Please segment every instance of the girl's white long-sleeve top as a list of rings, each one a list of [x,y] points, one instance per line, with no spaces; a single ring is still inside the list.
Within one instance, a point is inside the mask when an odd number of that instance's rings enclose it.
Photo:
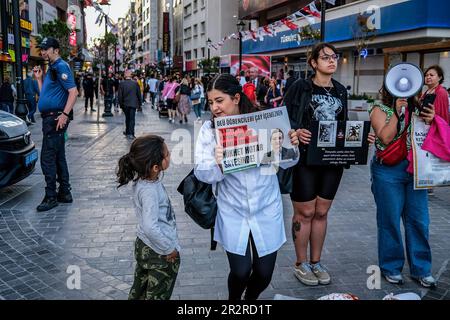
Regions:
[[[283,216],[283,209],[276,171],[272,166],[265,165],[260,167],[224,175],[214,159],[216,143],[214,131],[211,127],[211,121],[206,121],[200,130],[195,147],[195,163],[194,172],[197,179],[206,183],[216,185],[218,210],[216,219],[214,239],[222,245],[226,251],[240,255],[245,255],[251,231],[259,257],[265,256],[278,250],[286,240]],[[294,166],[298,161],[298,157],[296,160],[282,164],[283,168]]]

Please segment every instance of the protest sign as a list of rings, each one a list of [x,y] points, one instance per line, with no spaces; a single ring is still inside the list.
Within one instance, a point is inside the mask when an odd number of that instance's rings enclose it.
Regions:
[[[307,152],[307,165],[346,165],[355,164],[360,165],[367,164],[368,150],[368,134],[370,130],[370,121],[312,121],[311,128],[312,137]]]
[[[286,108],[281,106],[280,108],[273,109],[252,113],[225,117],[215,118],[216,137],[224,149],[224,158],[222,164],[224,174],[235,172],[268,164],[278,164],[295,160],[299,157],[298,148],[291,145],[289,136],[290,124]]]
[[[422,150],[422,146],[427,136],[430,126],[426,125],[424,121],[415,115],[414,114],[412,122],[412,128],[411,143],[413,152],[414,182],[414,189],[417,190],[440,186],[450,186],[450,163],[440,159],[428,151]]]

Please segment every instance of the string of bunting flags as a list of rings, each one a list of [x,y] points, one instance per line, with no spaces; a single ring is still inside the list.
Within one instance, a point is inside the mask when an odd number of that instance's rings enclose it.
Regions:
[[[271,24],[260,27],[256,30],[251,30],[235,33],[225,37],[217,43],[208,44],[208,48],[216,50],[223,46],[225,42],[232,39],[239,40],[241,34],[243,41],[250,39],[254,41],[263,41],[266,36],[272,37],[277,35],[277,33],[282,31],[286,27],[291,30],[295,30],[299,29],[299,25],[296,24],[299,20],[303,18],[307,21],[308,25],[316,24],[316,19],[321,19],[321,12],[317,8],[316,1],[313,1],[306,6],[292,14],[282,19]],[[335,0],[324,0],[328,3],[334,6],[335,4]]]
[[[106,15],[103,10],[98,3],[95,2],[91,0],[85,0],[84,5],[86,6],[84,7],[92,6],[99,14],[96,19],[95,24],[100,24]],[[110,32],[116,35],[118,34],[118,29],[117,24],[115,24],[113,20],[108,16],[107,17],[107,26],[111,28]]]

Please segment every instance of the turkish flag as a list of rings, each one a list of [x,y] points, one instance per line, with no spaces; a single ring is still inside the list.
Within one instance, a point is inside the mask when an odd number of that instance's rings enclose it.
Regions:
[[[282,19],[281,18],[281,22],[286,25],[289,29],[294,30],[298,29],[298,26],[291,21],[290,19],[286,18]]]

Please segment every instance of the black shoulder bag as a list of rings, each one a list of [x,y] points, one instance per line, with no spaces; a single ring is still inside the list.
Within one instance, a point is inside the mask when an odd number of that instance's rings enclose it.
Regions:
[[[216,250],[217,242],[213,240],[215,220],[217,213],[217,202],[212,189],[212,185],[200,181],[195,177],[193,169],[183,180],[178,187],[177,190],[183,197],[185,211],[198,225],[204,229],[211,229],[211,250]]]

